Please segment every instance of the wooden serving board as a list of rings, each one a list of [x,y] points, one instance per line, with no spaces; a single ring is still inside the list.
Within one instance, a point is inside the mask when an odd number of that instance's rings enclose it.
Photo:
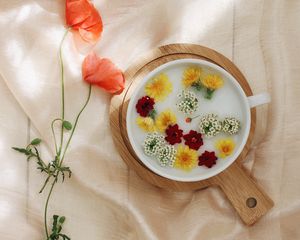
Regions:
[[[168,179],[160,176],[153,172],[144,165],[136,155],[132,148],[127,135],[126,124],[126,114],[129,101],[132,94],[135,90],[139,83],[146,75],[157,67],[163,64],[173,60],[185,58],[193,58],[206,60],[218,65],[230,73],[240,84],[247,96],[253,95],[250,87],[246,79],[236,66],[228,59],[219,53],[211,49],[202,46],[190,44],[171,44],[154,49],[144,56],[137,62],[127,69],[125,73],[126,84],[125,89],[122,94],[114,96],[111,101],[110,112],[110,120],[114,141],[120,154],[129,167],[137,172],[140,177],[146,181],[156,186],[170,190],[179,191],[185,191],[201,189],[211,186],[218,186],[221,188],[246,225],[252,225],[266,213],[273,206],[273,202],[242,167],[242,162],[249,150],[255,129],[256,117],[256,112],[254,108],[251,109],[251,122],[250,133],[246,145],[236,161],[221,173],[209,179],[196,182],[181,182]]]

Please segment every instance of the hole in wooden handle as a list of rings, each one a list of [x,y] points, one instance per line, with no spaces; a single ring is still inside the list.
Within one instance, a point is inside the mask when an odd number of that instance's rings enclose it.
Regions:
[[[246,205],[250,208],[252,208],[256,207],[257,203],[257,200],[253,197],[249,197],[246,201]]]

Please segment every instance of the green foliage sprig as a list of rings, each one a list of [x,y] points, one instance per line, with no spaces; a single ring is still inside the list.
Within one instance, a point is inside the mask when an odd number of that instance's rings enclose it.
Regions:
[[[51,231],[51,233],[48,228],[47,218],[49,201],[54,188],[60,177],[63,183],[66,176],[69,178],[73,175],[70,167],[63,165],[63,163],[67,150],[70,145],[71,141],[79,120],[80,116],[86,107],[91,97],[91,85],[89,85],[88,96],[85,103],[78,113],[73,124],[69,121],[65,120],[65,98],[64,75],[64,67],[62,55],[62,46],[69,29],[68,27],[64,34],[60,45],[59,52],[61,71],[61,99],[62,103],[61,118],[55,118],[51,123],[51,127],[54,141],[55,153],[52,160],[47,163],[42,159],[39,149],[39,145],[43,142],[38,138],[33,139],[25,148],[13,147],[14,150],[25,155],[27,160],[34,159],[37,165],[37,169],[46,175],[45,180],[39,192],[42,193],[51,181],[50,189],[47,196],[44,211],[44,224],[46,240],[69,240],[72,239],[62,232],[62,228],[66,218],[63,216],[53,215],[53,221]],[[60,142],[58,145],[55,132],[55,124],[60,123],[59,130],[60,128]],[[64,141],[66,131],[71,131],[67,140]]]

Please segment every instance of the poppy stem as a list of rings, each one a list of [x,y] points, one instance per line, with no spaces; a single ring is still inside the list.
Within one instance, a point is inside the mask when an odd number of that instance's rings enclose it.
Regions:
[[[64,160],[65,155],[71,141],[76,128],[81,114],[83,112],[87,105],[90,99],[91,95],[92,86],[90,83],[89,88],[89,90],[87,99],[81,110],[79,112],[77,116],[76,117],[74,125],[72,129],[72,131],[70,135],[65,148],[63,152],[63,154],[61,158],[60,165],[61,166]]]
[[[48,239],[49,239],[49,235],[47,222],[47,218],[48,206],[49,202],[54,186],[55,185],[57,181],[57,177],[56,177],[51,185],[51,187],[47,197],[45,206],[44,211],[44,225],[47,238]]]
[[[62,54],[62,49],[64,41],[69,31],[69,28],[67,28],[64,34],[60,44],[59,50],[59,54],[61,70],[61,93],[62,107],[61,116],[62,122],[64,121],[65,111],[65,106],[64,81],[64,66]],[[64,128],[62,123],[61,130],[60,141],[60,145],[59,149],[57,153],[58,156],[60,156],[62,148],[63,142],[64,132]]]
[[[54,119],[51,123],[52,134],[54,139],[54,143],[56,152],[56,155],[58,153],[58,149],[57,142],[55,134],[54,127],[55,122],[60,121],[62,122],[62,119],[58,118]]]
[[[52,132],[54,138],[54,142],[56,153],[56,157],[59,158],[60,156],[63,143],[64,128],[63,124],[62,124],[61,124],[61,128],[60,145],[58,150],[54,129],[54,123],[57,121],[62,121],[60,122],[63,123],[64,122],[65,110],[65,106],[64,85],[64,66],[62,54],[62,49],[64,41],[69,31],[69,28],[67,28],[60,43],[59,50],[59,55],[61,71],[61,91],[62,107],[61,118],[54,119],[51,124]],[[44,221],[45,231],[47,239],[49,239],[49,233],[47,223],[47,216],[49,200],[53,190],[54,186],[57,181],[57,175],[52,184],[49,192],[47,198],[44,211]]]

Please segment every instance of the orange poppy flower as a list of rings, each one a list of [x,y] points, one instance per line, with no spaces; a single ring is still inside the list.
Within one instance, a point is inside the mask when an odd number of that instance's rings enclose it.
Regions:
[[[95,43],[101,35],[103,29],[103,25],[101,17],[99,13],[94,6],[89,0],[66,0],[66,24],[74,30],[78,32],[83,39],[88,42]]]
[[[91,52],[84,60],[82,66],[82,74],[84,81],[88,82],[89,84],[96,85],[106,90],[107,92],[115,94],[119,94],[123,91],[125,83],[124,77],[121,71],[108,59],[98,57],[95,53]]]

